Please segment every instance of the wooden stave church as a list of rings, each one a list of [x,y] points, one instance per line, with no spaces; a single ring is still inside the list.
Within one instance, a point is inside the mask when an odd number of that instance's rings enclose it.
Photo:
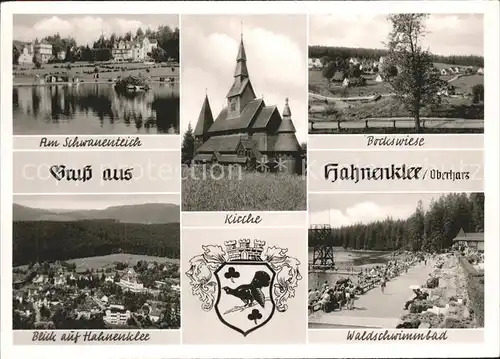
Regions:
[[[302,150],[295,134],[296,130],[291,118],[291,112],[287,97],[282,117],[276,105],[266,106],[264,100],[256,98],[248,73],[246,62],[246,54],[242,38],[241,38],[237,57],[233,83],[227,95],[227,105],[221,111],[214,121],[208,97],[206,94],[194,132],[195,141],[193,162],[197,164],[202,163],[218,163],[222,165],[242,165],[249,169],[262,169],[261,164],[266,163],[266,170],[301,174],[303,161]]]

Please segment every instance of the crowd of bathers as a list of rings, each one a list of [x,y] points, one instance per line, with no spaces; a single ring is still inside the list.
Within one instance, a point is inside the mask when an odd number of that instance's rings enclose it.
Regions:
[[[367,291],[379,286],[384,293],[387,282],[403,273],[407,272],[410,267],[427,259],[422,255],[410,254],[412,255],[406,255],[404,259],[393,259],[382,265],[378,265],[368,268],[361,267],[356,275],[353,267],[351,270],[352,275],[348,278],[342,278],[331,284],[326,280],[320,288],[310,289],[308,294],[309,308],[309,312],[314,312],[320,310],[325,312],[338,311],[345,309],[350,310],[354,309],[354,304],[357,296],[364,294]]]

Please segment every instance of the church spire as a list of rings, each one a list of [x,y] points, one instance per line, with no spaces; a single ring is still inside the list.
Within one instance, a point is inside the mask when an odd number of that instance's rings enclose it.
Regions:
[[[205,137],[210,127],[214,122],[212,113],[211,108],[209,102],[208,95],[206,94],[198,119],[194,132],[195,137]]]
[[[247,59],[246,58],[246,54],[243,41],[243,34],[241,34],[241,36],[238,54],[236,59],[237,63],[234,75],[234,77],[240,77],[240,80],[243,80],[243,78],[248,78],[248,71],[246,63]]]

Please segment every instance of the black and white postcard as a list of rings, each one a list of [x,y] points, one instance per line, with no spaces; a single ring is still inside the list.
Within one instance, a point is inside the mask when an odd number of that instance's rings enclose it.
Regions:
[[[180,211],[178,195],[140,196],[103,195],[95,196],[78,195],[74,196],[66,195],[50,196],[25,195],[13,197],[13,294],[13,330],[32,329],[180,329]]]
[[[183,16],[182,53],[183,92],[190,93],[181,100],[183,113],[182,130],[183,137],[182,151],[183,175],[182,182],[183,201],[182,206],[184,211],[240,211],[251,210],[274,211],[294,211],[306,209],[306,142],[305,63],[306,37],[304,16],[193,16]]]
[[[336,328],[377,328],[390,329],[483,328],[485,319],[484,302],[484,245],[485,241],[484,224],[484,198],[484,193],[418,194],[346,194],[310,195],[309,204],[309,328],[319,329]]]
[[[327,15],[312,15],[309,22],[309,134],[341,133],[346,134],[360,133],[365,134],[388,133],[393,134],[418,133],[482,133],[484,129],[484,77],[483,14],[361,14],[349,16],[338,13]]]
[[[179,15],[149,15],[41,15],[15,15],[13,19],[13,44],[12,48],[13,84],[13,135],[122,135],[145,134],[179,134]]]

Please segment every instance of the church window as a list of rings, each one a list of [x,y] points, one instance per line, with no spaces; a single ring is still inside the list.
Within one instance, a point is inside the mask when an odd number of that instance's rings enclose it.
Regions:
[[[234,100],[232,100],[230,105],[230,109],[231,111],[235,111],[236,109],[236,101]]]

